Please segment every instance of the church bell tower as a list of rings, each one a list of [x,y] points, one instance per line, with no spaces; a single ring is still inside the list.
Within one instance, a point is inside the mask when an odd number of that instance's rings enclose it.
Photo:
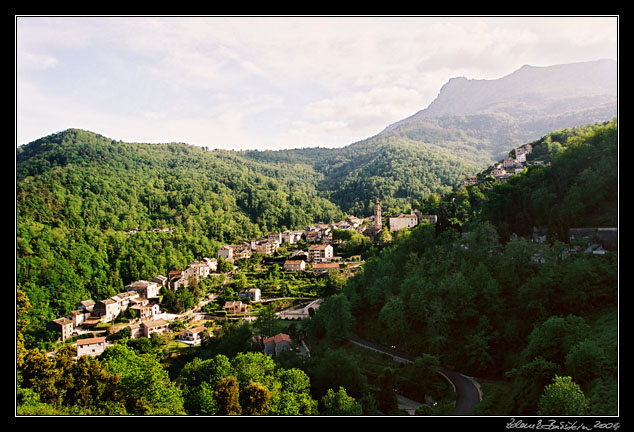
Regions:
[[[381,208],[380,201],[377,199],[374,206],[374,219],[373,223],[375,227],[380,229],[382,227]]]

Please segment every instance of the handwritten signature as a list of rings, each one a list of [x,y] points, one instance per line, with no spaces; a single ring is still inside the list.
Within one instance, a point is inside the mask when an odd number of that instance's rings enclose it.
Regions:
[[[526,421],[521,419],[517,420],[512,417],[506,425],[506,429],[518,429],[541,430],[554,430],[577,431],[589,431],[597,429],[617,430],[621,427],[619,422],[606,423],[596,420],[589,426],[585,423],[579,421],[553,420],[555,419],[545,420],[540,419],[532,423]]]

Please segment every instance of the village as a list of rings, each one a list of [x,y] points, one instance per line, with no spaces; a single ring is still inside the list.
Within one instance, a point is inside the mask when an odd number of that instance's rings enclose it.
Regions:
[[[532,145],[529,143],[516,148],[510,152],[510,155],[501,162],[494,165],[490,170],[488,174],[498,181],[503,181],[514,175],[520,174],[525,169],[526,165],[534,164],[535,165],[543,165],[543,161],[537,161],[527,162],[527,155],[532,154]],[[469,176],[462,179],[461,186],[467,186],[479,184],[480,182],[477,176]],[[514,153],[514,157],[510,156]]]
[[[250,259],[254,253],[271,258],[283,247],[291,249],[300,243],[306,246],[305,250],[298,248],[287,254],[282,266],[285,273],[299,273],[310,272],[317,277],[344,268],[354,268],[363,265],[361,255],[352,255],[345,258],[334,255],[334,246],[346,242],[332,235],[336,232],[350,231],[360,234],[376,242],[384,231],[380,200],[375,200],[373,217],[361,218],[350,216],[337,223],[319,223],[307,226],[305,230],[292,230],[270,233],[263,237],[235,244],[224,245],[218,249],[216,258],[203,258],[190,264],[183,270],[171,270],[167,276],[157,275],[149,281],[139,280],[126,285],[123,292],[96,302],[91,299],[79,302],[74,310],[67,315],[50,322],[48,328],[58,334],[61,341],[80,334],[91,333],[99,325],[112,323],[126,311],[135,311],[126,326],[129,330],[130,338],[145,337],[170,332],[170,322],[181,316],[160,310],[161,289],[177,291],[195,281],[222,274],[219,270],[219,262],[228,262],[233,271],[239,261]],[[617,229],[587,229],[571,230],[571,241],[576,238],[585,239],[585,246],[580,251],[573,248],[568,252],[605,253],[604,245],[609,250],[615,250]],[[502,181],[523,171],[526,163],[526,156],[533,151],[530,143],[513,150],[514,155],[491,167],[490,174],[496,181]],[[399,214],[388,217],[387,226],[390,232],[413,228],[421,223],[437,224],[437,216],[423,214],[415,208],[408,214]],[[251,303],[262,301],[260,288],[248,288],[237,294],[242,300],[226,301],[221,309],[228,314],[246,314]],[[76,340],[77,356],[85,355],[98,356],[106,349],[106,336],[98,336]],[[188,344],[199,344],[206,327],[198,325],[177,335],[178,340]],[[288,346],[288,334],[272,335],[263,342],[266,353],[276,352],[275,345]],[[308,317],[308,306],[291,308],[277,313],[278,317],[286,319],[302,319]],[[467,177],[462,180],[462,186],[477,184],[481,181],[476,177]],[[545,241],[545,234],[537,228],[533,235],[533,241]],[[311,307],[318,308],[322,299],[313,299]],[[169,228],[160,232],[172,232]],[[588,238],[593,239],[588,246]],[[135,230],[126,233],[135,234]],[[534,257],[537,262],[541,257]]]
[[[83,334],[89,334],[94,337],[81,338],[76,341],[77,358],[83,355],[98,356],[107,348],[106,336],[94,336],[97,327],[110,323],[114,329],[115,320],[128,311],[133,311],[132,318],[123,326],[119,325],[117,329],[128,328],[131,339],[142,337],[150,338],[154,334],[162,334],[170,331],[170,322],[181,316],[160,310],[160,292],[165,289],[175,291],[208,277],[220,275],[218,263],[224,261],[230,263],[233,270],[238,261],[247,260],[255,253],[272,257],[283,245],[291,248],[303,240],[307,250],[298,249],[291,252],[283,263],[283,271],[290,273],[312,272],[316,277],[346,267],[354,268],[363,264],[361,255],[353,255],[346,258],[335,256],[333,246],[343,241],[337,239],[333,240],[333,233],[338,230],[353,231],[376,241],[384,230],[380,200],[374,203],[374,215],[363,219],[352,216],[333,224],[318,223],[299,230],[271,233],[261,238],[237,244],[225,245],[219,248],[216,258],[206,258],[191,263],[183,270],[172,270],[166,275],[157,275],[150,280],[139,280],[124,286],[124,291],[108,298],[96,301],[90,299],[79,302],[74,310],[67,315],[51,321],[47,328],[58,334],[61,341]],[[391,232],[416,227],[420,222],[437,223],[436,215],[424,215],[417,209],[408,214],[401,214],[389,217],[388,224]],[[249,288],[239,293],[240,298],[248,298],[249,302],[237,300],[226,301],[222,309],[228,314],[243,314],[247,312],[248,303],[261,301],[261,290],[256,288]],[[275,353],[282,347],[288,347],[288,335],[277,334],[262,341],[265,353]],[[177,335],[178,340],[188,344],[199,344],[206,327],[198,325]],[[307,306],[299,309],[293,308],[277,314],[286,319],[300,319],[308,317]],[[310,305],[317,309],[321,299],[316,299]]]

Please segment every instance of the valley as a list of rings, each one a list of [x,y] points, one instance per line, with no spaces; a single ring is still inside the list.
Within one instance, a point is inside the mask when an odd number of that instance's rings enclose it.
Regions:
[[[18,408],[19,415],[303,415],[384,416],[413,414],[399,409],[398,396],[418,402],[417,415],[440,416],[452,414],[458,397],[438,370],[454,370],[486,383],[481,399],[468,415],[561,415],[546,391],[549,385],[567,385],[566,391],[581,393],[573,415],[618,415],[618,125],[609,91],[593,94],[559,85],[568,68],[524,68],[498,81],[451,80],[427,109],[386,128],[382,133],[340,149],[302,149],[271,151],[225,151],[180,144],[127,143],[86,130],[70,129],[44,137],[16,149],[16,252]],[[412,363],[394,363],[390,357],[353,345],[351,336],[396,349]],[[302,319],[290,319],[287,308],[321,301],[301,314]],[[73,335],[81,316],[95,327],[84,336]],[[78,341],[96,349],[94,356],[79,356]],[[97,315],[81,312],[88,299],[99,305]],[[615,66],[607,61],[590,64],[595,71]],[[51,332],[50,322],[65,323]],[[554,78],[547,86],[546,72]]]

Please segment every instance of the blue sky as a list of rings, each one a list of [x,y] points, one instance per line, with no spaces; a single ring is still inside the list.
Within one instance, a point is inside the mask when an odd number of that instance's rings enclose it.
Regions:
[[[68,128],[86,129],[117,140],[132,142],[179,142],[224,149],[273,149],[303,147],[341,147],[377,134],[388,125],[427,107],[450,78],[497,79],[527,64],[539,66],[618,57],[618,18],[613,16],[541,17],[178,17],[95,17],[17,16],[15,22],[16,142],[17,146]]]

